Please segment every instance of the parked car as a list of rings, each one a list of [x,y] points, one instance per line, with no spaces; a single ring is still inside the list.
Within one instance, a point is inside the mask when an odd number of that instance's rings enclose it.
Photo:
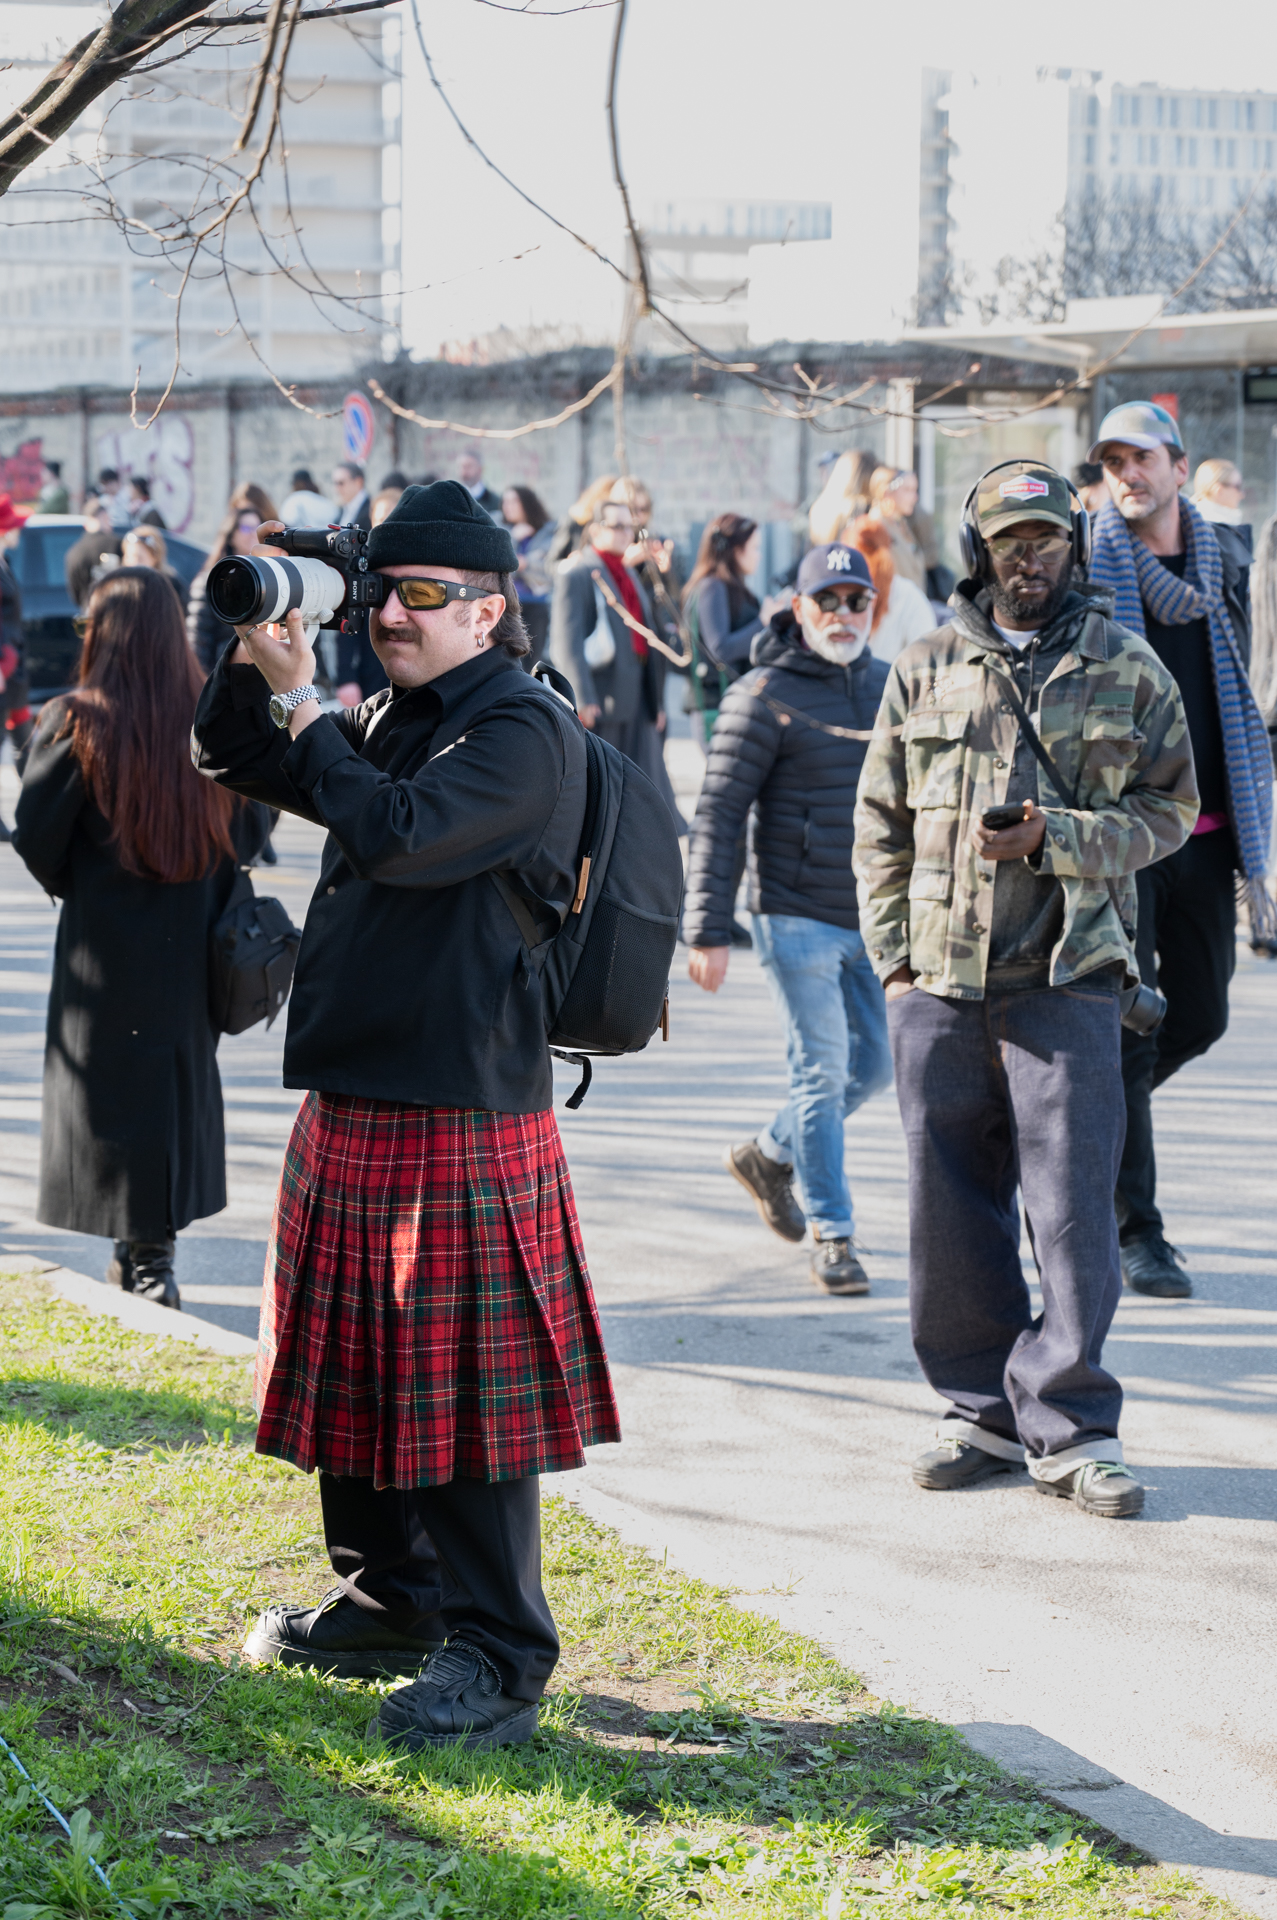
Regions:
[[[17,546],[9,558],[20,589],[31,705],[37,706],[74,684],[81,644],[72,624],[78,612],[66,585],[65,558],[84,531],[84,521],[73,515],[32,515],[23,526]],[[178,536],[166,533],[167,561],[188,587],[205,563],[206,550]]]

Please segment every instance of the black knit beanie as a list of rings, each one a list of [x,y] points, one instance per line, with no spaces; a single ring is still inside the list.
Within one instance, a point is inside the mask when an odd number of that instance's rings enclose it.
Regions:
[[[466,571],[513,574],[519,563],[511,536],[504,526],[498,526],[460,483],[447,479],[428,486],[408,486],[386,519],[371,532],[367,552],[370,569],[396,565],[440,565]]]

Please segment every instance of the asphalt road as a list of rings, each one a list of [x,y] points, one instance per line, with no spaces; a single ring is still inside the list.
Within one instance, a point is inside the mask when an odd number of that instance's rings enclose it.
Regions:
[[[964,1725],[973,1739],[1100,1820],[1277,1920],[1277,1689],[1273,1621],[1277,1502],[1273,1392],[1277,1370],[1277,1259],[1272,1176],[1277,1135],[1277,969],[1241,954],[1228,1037],[1157,1096],[1162,1198],[1170,1237],[1186,1251],[1198,1291],[1189,1304],[1124,1299],[1105,1353],[1128,1390],[1123,1437],[1151,1492],[1142,1520],[1108,1524],[1038,1496],[1023,1475],[948,1497],[914,1489],[907,1464],[928,1441],[937,1406],[913,1361],[907,1328],[903,1143],[892,1093],[877,1097],[848,1124],[847,1151],[872,1297],[835,1302],[810,1287],[806,1251],[775,1240],[719,1164],[722,1145],[752,1133],[781,1100],[784,1059],[768,997],[753,956],[734,956],[726,989],[713,1000],[675,977],[670,1045],[600,1068],[583,1110],[560,1116],[618,1387],[626,1438],[557,1483],[627,1532],[833,1648],[886,1696]],[[108,1246],[34,1223],[43,1015],[55,914],[8,848],[0,848],[0,1247],[100,1275]],[[224,1040],[231,1206],[181,1236],[178,1275],[190,1311],[251,1334],[275,1181],[297,1097],[279,1088],[280,1031]],[[287,822],[277,838],[282,864],[256,877],[301,917],[317,863],[318,835]],[[12,775],[5,769],[2,809],[12,819]]]

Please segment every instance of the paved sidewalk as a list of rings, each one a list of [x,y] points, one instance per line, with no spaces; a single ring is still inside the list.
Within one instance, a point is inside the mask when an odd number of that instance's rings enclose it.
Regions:
[[[556,1484],[685,1565],[834,1648],[884,1694],[969,1727],[973,1739],[1160,1856],[1192,1866],[1255,1912],[1277,1916],[1277,1691],[1272,1598],[1277,1539],[1273,1390],[1277,1377],[1277,1242],[1272,1194],[1277,1132],[1277,969],[1242,955],[1228,1038],[1157,1097],[1158,1145],[1170,1237],[1186,1251],[1199,1291],[1190,1304],[1124,1299],[1105,1357],[1127,1384],[1126,1448],[1152,1487],[1145,1518],[1128,1524],[1089,1520],[1016,1477],[951,1497],[916,1491],[907,1464],[927,1440],[936,1406],[911,1357],[905,1292],[904,1153],[893,1095],[879,1096],[848,1125],[848,1154],[873,1297],[834,1302],[809,1287],[805,1253],[771,1237],[718,1162],[722,1144],[756,1129],[782,1096],[782,1048],[753,956],[734,955],[727,988],[714,1000],[691,989],[678,959],[670,1045],[599,1069],[583,1110],[561,1116],[628,1437]],[[9,849],[0,849],[1,1245],[96,1275],[107,1247],[33,1223],[44,1000],[54,915]],[[271,1201],[296,1097],[279,1089],[279,1032],[223,1041],[233,1202],[225,1214],[181,1236],[178,1275],[192,1311],[251,1336]],[[257,873],[258,890],[280,893],[301,920],[319,837],[287,822],[278,837],[282,866]]]

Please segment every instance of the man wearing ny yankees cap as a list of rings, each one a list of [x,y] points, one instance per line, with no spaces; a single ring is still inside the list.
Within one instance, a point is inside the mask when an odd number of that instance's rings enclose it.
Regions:
[[[909,1154],[911,1324],[924,1376],[946,1403],[934,1447],[913,1463],[917,1485],[952,1490],[1027,1466],[1038,1492],[1069,1498],[1090,1515],[1127,1518],[1141,1511],[1145,1491],[1124,1462],[1118,1427],[1123,1392],[1100,1358],[1122,1285],[1112,1196],[1125,1127],[1120,1038],[1122,991],[1140,984],[1134,942],[1136,873],[1184,844],[1199,811],[1188,732],[1176,685],[1152,648],[1112,620],[1112,594],[1087,582],[1090,522],[1065,478],[1037,461],[1009,461],[982,475],[965,503],[960,537],[968,577],[955,590],[950,623],[902,651],[891,668],[860,784],[854,854],[863,938],[885,990],[896,1083]],[[1019,1192],[1028,1220],[1044,1306],[1035,1317],[1021,1264]],[[1003,825],[993,808],[1021,816]]]
[[[751,643],[752,668],[724,696],[709,744],[707,769],[692,829],[683,934],[691,950],[690,977],[708,992],[721,988],[728,968],[735,889],[734,849],[749,816],[748,877],[753,939],[784,1025],[789,1067],[789,1096],[781,1110],[757,1135],[725,1149],[725,1167],[752,1197],[763,1220],[781,1238],[797,1243],[812,1228],[811,1280],[827,1294],[864,1294],[871,1284],[852,1248],[852,1200],[844,1163],[844,1120],[890,1080],[883,993],[861,940],[850,860],[857,784],[887,671],[867,650],[875,592],[865,556],[842,542],[815,547],[802,558],[791,603]]]

